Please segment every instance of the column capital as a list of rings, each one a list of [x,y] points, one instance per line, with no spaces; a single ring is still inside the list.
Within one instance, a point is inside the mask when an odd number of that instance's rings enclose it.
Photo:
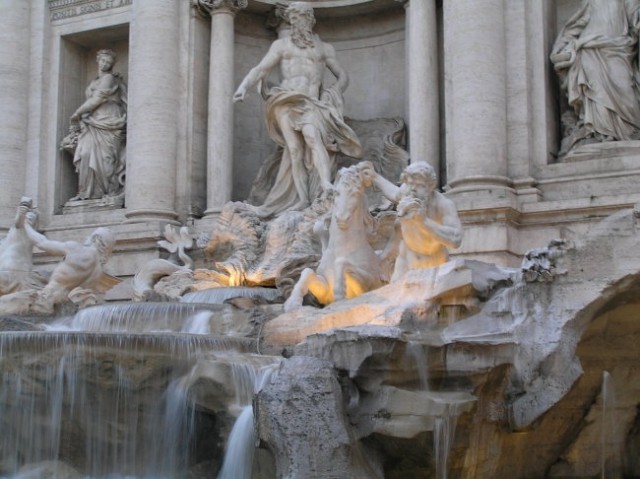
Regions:
[[[239,10],[246,8],[248,4],[248,0],[192,0],[192,4],[195,10],[202,15],[205,16],[213,15],[219,13],[227,13],[234,14]]]

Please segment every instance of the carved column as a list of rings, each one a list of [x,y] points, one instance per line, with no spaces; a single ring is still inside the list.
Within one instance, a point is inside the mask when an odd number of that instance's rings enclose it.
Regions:
[[[233,181],[233,137],[234,115],[233,97],[234,89],[234,20],[237,10],[247,7],[247,0],[194,0],[194,5],[201,12],[211,16],[211,33],[210,54],[207,153],[207,208],[205,215],[210,216],[219,213],[226,202],[230,201]]]
[[[126,196],[127,217],[130,221],[161,220],[173,220],[178,217],[175,211],[177,138],[179,99],[179,61],[178,53],[179,39],[178,2],[174,0],[134,0],[131,31],[129,83]]]
[[[443,2],[444,28],[446,119],[447,125],[447,169],[451,193],[469,193],[476,198],[478,193],[504,196],[504,190],[509,188],[510,182],[507,177],[506,78],[506,58],[504,8],[504,0],[457,0]]]
[[[440,155],[439,100],[438,51],[437,21],[435,0],[397,0],[404,4],[406,12],[406,62],[405,78],[407,95],[406,102],[406,108],[409,133],[409,150],[412,161],[425,161],[431,164],[437,173],[439,171]]]
[[[0,68],[0,158],[0,226],[7,227],[15,215],[16,209],[25,187],[28,113],[29,109],[28,98],[30,51],[30,3],[23,0],[3,0],[0,9]]]

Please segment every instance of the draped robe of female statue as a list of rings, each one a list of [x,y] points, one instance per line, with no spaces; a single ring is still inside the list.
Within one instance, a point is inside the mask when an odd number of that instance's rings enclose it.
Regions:
[[[637,31],[639,24],[637,2],[626,2],[622,0],[585,0],[578,12],[570,19],[560,33],[552,50],[551,59],[562,81],[562,86],[566,93],[568,102],[577,116],[577,122],[563,148],[568,150],[582,140],[603,141],[637,139],[640,128],[640,96],[638,92]]]

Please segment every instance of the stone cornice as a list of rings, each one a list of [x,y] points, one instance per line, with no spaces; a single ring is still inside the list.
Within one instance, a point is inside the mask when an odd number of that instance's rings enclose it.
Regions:
[[[239,10],[246,8],[248,4],[248,0],[192,0],[193,8],[199,13],[204,16],[213,15],[217,13],[235,13]]]

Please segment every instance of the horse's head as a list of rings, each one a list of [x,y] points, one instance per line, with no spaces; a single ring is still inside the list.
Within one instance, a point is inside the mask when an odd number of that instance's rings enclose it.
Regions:
[[[338,173],[335,183],[335,195],[333,209],[333,217],[338,227],[344,230],[354,225],[350,224],[354,221],[362,222],[362,218],[357,218],[363,212],[367,212],[367,205],[365,191],[367,184],[367,177],[357,164],[347,168],[342,168]]]

